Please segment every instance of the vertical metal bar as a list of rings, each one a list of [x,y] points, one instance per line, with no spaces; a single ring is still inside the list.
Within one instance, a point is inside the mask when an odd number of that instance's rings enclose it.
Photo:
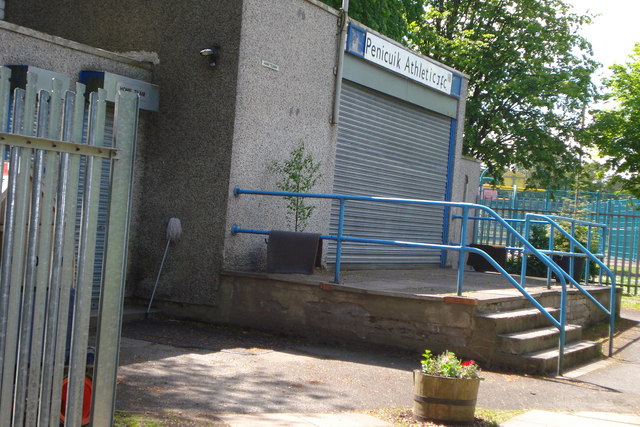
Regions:
[[[443,214],[443,223],[442,244],[446,246],[449,242],[449,230],[451,222],[451,210],[448,206],[443,209],[444,213]],[[446,266],[447,250],[441,250],[440,261],[440,267],[443,268]]]
[[[0,67],[0,130],[8,132],[10,124],[9,116],[10,106],[10,80],[11,72],[9,68],[4,67]],[[0,144],[0,185],[4,186],[4,179],[5,160],[7,152],[7,146],[3,144]],[[0,339],[0,354],[3,350],[3,339]],[[1,372],[0,374],[0,383],[1,381]]]
[[[35,150],[33,176],[31,187],[31,197],[26,256],[25,282],[24,284],[20,328],[20,338],[17,369],[17,377],[15,389],[14,418],[14,424],[20,426],[24,424],[24,418],[26,409],[27,383],[30,365],[39,364],[38,354],[31,354],[32,344],[34,340],[34,331],[37,327],[34,321],[36,290],[36,282],[38,263],[38,250],[41,226],[42,206],[42,197],[44,174],[44,150]],[[37,136],[46,136],[49,107],[49,94],[45,91],[40,91],[37,109]]]
[[[53,235],[53,247],[50,288],[46,316],[46,325],[42,379],[42,386],[40,402],[39,425],[45,427],[50,417],[54,358],[58,330],[57,326],[60,303],[60,294],[64,243],[65,222],[67,203],[67,194],[69,174],[69,153],[63,153],[60,157],[60,165],[58,169],[58,181],[55,212],[56,214]],[[63,126],[61,139],[65,141],[71,141],[70,131],[73,121],[74,97],[73,93],[69,92],[65,96],[65,101],[63,109]]]
[[[613,235],[611,241],[613,252],[614,250],[613,271],[614,277],[618,277],[618,255],[620,243],[620,219],[619,212],[618,208],[619,204],[616,200],[616,202],[611,202],[614,206],[611,213],[616,215],[613,217],[615,220],[615,230],[612,226],[612,231],[616,230],[615,231],[615,246],[614,244]]]
[[[451,197],[453,184],[453,179],[455,163],[455,151],[456,143],[457,123],[457,119],[452,119],[450,125],[447,170],[445,193],[444,201],[451,201]],[[449,232],[451,225],[451,210],[448,206],[443,209],[443,230],[442,243],[447,246],[449,242]],[[443,268],[446,266],[447,250],[441,250],[441,260],[440,264]]]
[[[8,131],[10,123],[9,119],[10,103],[10,82],[11,70],[6,67],[0,67],[0,130],[4,132],[4,131]]]
[[[485,226],[487,221],[481,219],[476,221],[476,237],[474,241],[479,244],[483,244],[486,242],[485,231]],[[484,211],[480,211],[478,217],[485,217],[486,215]],[[483,200],[478,203],[486,206],[487,202]]]
[[[529,251],[526,245],[523,245],[523,250],[521,253],[521,274],[520,283],[523,288],[526,286],[526,275],[528,256]],[[523,235],[525,239],[529,240],[530,236],[530,222],[528,218],[525,218],[524,231]]]
[[[19,168],[20,148],[12,147],[10,155],[10,164],[4,223],[5,227],[3,241],[1,279],[1,291],[0,310],[3,314],[0,318],[1,324],[0,337],[1,349],[0,358],[0,375],[2,379],[0,386],[0,426],[7,426],[11,419],[15,356],[17,344],[17,337],[14,332],[19,318],[19,312],[16,308],[20,301],[21,283],[20,277],[12,277],[12,257],[15,239],[21,239],[21,233],[16,234],[16,222],[21,218],[17,208],[22,206],[22,201],[19,197]],[[24,108],[24,91],[17,89],[14,98],[14,113],[13,126],[19,130]],[[16,263],[20,262],[22,258],[17,258]],[[5,359],[9,359],[7,364]]]
[[[499,228],[497,222],[492,220],[491,222],[492,228],[492,233],[491,231],[492,239],[490,243],[495,245],[500,244],[502,239],[501,232],[499,232]],[[498,209],[499,214],[504,218],[505,217],[504,212],[504,205],[505,199],[497,199],[496,202],[496,206],[499,210]]]
[[[635,244],[634,253],[634,263],[635,267],[633,284],[634,288],[633,294],[638,296],[638,280],[640,277],[640,239],[634,239]],[[640,235],[640,216],[634,213],[634,224],[633,229],[636,236]]]
[[[546,190],[545,191],[544,208],[548,215],[549,207],[549,201],[550,203],[549,196],[549,191],[548,189]]]
[[[461,229],[461,249],[459,255],[458,269],[457,284],[457,295],[461,296],[463,291],[464,271],[466,260],[467,251],[466,248],[468,219],[469,213],[469,208],[464,205],[463,210]]]
[[[492,220],[489,221],[488,233],[490,240],[487,241],[487,244],[498,244],[497,239],[497,233],[496,222]],[[494,204],[492,201],[492,204],[495,208],[499,215],[503,216],[503,211],[500,209],[502,201],[500,199],[496,199]]]
[[[334,277],[334,283],[340,283],[341,256],[342,248],[342,241],[344,229],[345,200],[340,198],[339,203],[339,216],[337,236],[336,251],[336,257]]]
[[[44,350],[45,330],[46,325],[45,314],[46,309],[51,303],[48,297],[53,293],[49,283],[51,269],[52,239],[54,216],[54,193],[56,189],[56,178],[58,174],[58,153],[48,153],[44,152],[44,177],[42,193],[41,226],[38,251],[38,266],[36,276],[36,283],[29,371],[27,390],[27,407],[25,421],[25,425],[37,425],[37,419],[41,398],[40,394],[42,378],[42,365],[50,358]],[[60,136],[61,81],[53,79],[52,84],[53,88],[49,101],[48,115],[46,126],[38,128],[38,135],[44,137],[57,140]],[[45,99],[41,95],[40,104]]]
[[[627,204],[626,220],[627,230],[627,258],[626,262],[627,266],[625,269],[625,279],[627,283],[629,289],[628,293],[631,294],[631,289],[633,286],[633,270],[634,264],[633,260],[634,256],[634,247],[638,238],[636,237],[635,220],[631,206]]]
[[[101,297],[98,328],[96,370],[94,374],[93,427],[111,426],[115,404],[116,380],[124,295],[127,248],[135,151],[138,117],[138,97],[130,93],[119,94],[116,103],[114,139],[120,154],[119,159],[112,164],[111,185],[112,193],[108,226],[104,276],[105,280]]]
[[[549,251],[553,251],[554,245],[554,238],[555,228],[554,226],[550,224],[549,227],[549,238],[548,249]],[[547,289],[551,289],[552,278],[552,274],[550,269],[548,267],[547,270]],[[552,260],[555,262],[554,258],[553,260],[553,255],[551,255]]]
[[[500,245],[506,245],[508,236],[508,234],[505,229],[496,222],[496,228],[499,232]],[[502,213],[503,218],[512,218],[511,214],[512,215],[510,207],[512,203],[512,200],[505,200],[503,204],[503,208]]]
[[[69,158],[69,179],[66,199],[67,209],[64,219],[66,226],[64,232],[64,247],[62,253],[62,262],[60,284],[60,293],[53,372],[50,412],[49,427],[59,427],[59,413],[61,406],[61,389],[60,384],[62,384],[65,364],[67,335],[71,333],[68,327],[68,320],[70,309],[70,294],[72,283],[76,283],[75,265],[76,257],[76,247],[75,234],[76,214],[79,206],[77,197],[79,186],[80,156],[72,154]],[[67,111],[74,117],[70,121],[66,121],[65,138],[69,137],[72,142],[83,143],[83,135],[85,108],[85,88],[83,84],[77,83],[75,97],[72,108]]]
[[[626,217],[625,223],[627,227],[627,244],[625,245],[627,249],[626,263],[625,270],[625,279],[627,283],[628,287],[628,293],[631,294],[631,290],[633,279],[633,252],[634,242],[635,231],[633,213],[630,206],[627,202]]]
[[[349,18],[348,14],[349,4],[349,0],[343,0],[342,5],[340,27],[341,25],[340,35],[338,39],[338,46],[336,72],[336,77],[334,89],[333,109],[331,119],[331,124],[338,124],[339,118],[339,110],[341,95],[343,70],[344,54],[346,43]]]
[[[78,279],[76,292],[69,371],[68,394],[66,414],[66,421],[70,426],[81,425],[84,382],[86,363],[86,353],[88,342],[88,330],[90,317],[93,271],[95,256],[97,217],[99,194],[100,169],[96,164],[95,158],[87,155],[83,206],[83,210],[78,259]],[[97,145],[102,143],[103,139],[106,110],[105,91],[101,88],[97,94],[91,93],[91,111],[89,125],[89,145]]]
[[[30,161],[32,150],[13,147],[10,168],[18,175],[13,175],[15,186],[12,190],[12,178],[9,182],[10,190],[16,192],[10,198],[8,194],[6,207],[12,217],[5,239],[11,234],[12,246],[3,251],[3,258],[7,259],[6,269],[2,272],[8,274],[7,280],[9,284],[9,299],[5,317],[8,327],[6,331],[6,344],[3,363],[3,381],[0,396],[0,414],[8,414],[11,410],[14,387],[14,377],[19,368],[15,364],[20,362],[17,357],[22,294],[21,290],[24,279],[28,201],[27,195],[29,186],[30,172]],[[16,102],[14,112],[13,133],[18,133],[26,135],[33,135],[36,99],[36,84],[37,76],[32,73],[27,73],[27,90],[16,89],[14,96]],[[24,401],[13,401],[13,414],[24,410]],[[11,416],[0,420],[0,427],[8,426],[11,421]],[[19,108],[22,99],[24,101]]]
[[[492,229],[493,227],[492,236],[493,238],[491,244],[497,245],[502,244],[502,231],[497,222],[492,220]],[[497,199],[497,205],[499,209],[499,214],[504,218],[509,218],[505,214],[504,206],[506,199]]]
[[[603,239],[603,251],[605,259],[605,265],[610,269],[610,251],[609,247],[611,239],[611,217],[607,215],[606,219],[607,223],[607,227],[605,229]],[[609,279],[608,274],[605,279],[605,284],[609,284]],[[600,273],[601,277],[605,274],[602,270]]]
[[[9,124],[9,115],[10,89],[10,70],[5,67],[0,67],[0,127],[3,131]],[[9,291],[8,286],[8,281],[0,279],[0,313],[6,313],[8,302]],[[7,325],[5,315],[0,315],[0,367],[2,367],[2,362],[4,359],[4,354],[6,327]],[[6,146],[0,143],[1,166],[2,180],[1,184],[4,185],[4,174]],[[2,373],[0,369],[0,386],[2,383]],[[4,415],[0,413],[0,418]]]
[[[591,262],[590,262],[589,258],[586,258],[584,268],[583,267],[584,272],[585,284],[589,285],[590,277],[590,266]],[[593,253],[591,246],[592,232],[592,226],[588,224],[587,231],[587,239],[585,247],[591,252]]]
[[[11,421],[15,362],[15,356],[17,349],[17,339],[16,328],[19,321],[19,310],[17,306],[20,302],[22,282],[21,275],[16,277],[11,274],[13,270],[12,256],[14,252],[14,246],[19,245],[22,238],[22,232],[16,232],[16,224],[19,223],[22,227],[25,222],[22,218],[24,206],[24,189],[27,185],[22,182],[23,175],[19,175],[19,165],[21,149],[17,147],[12,147],[10,155],[10,166],[5,211],[1,277],[1,292],[0,311],[4,314],[0,317],[1,325],[0,338],[1,342],[0,365],[0,373],[2,380],[0,384],[0,426],[8,426]],[[14,113],[13,126],[19,130],[24,110],[24,91],[18,89],[14,98]],[[15,263],[22,263],[22,257],[17,257]]]
[[[609,248],[611,232],[611,216],[607,214],[607,203],[603,203],[600,209],[604,209],[604,219],[606,226],[603,231],[603,235],[602,252],[604,254],[603,259],[603,263],[610,269],[610,252]],[[602,278],[604,277],[604,273],[601,269],[600,274],[600,281],[602,284]],[[604,284],[607,284],[609,279],[607,274],[604,280]]]
[[[569,273],[570,277],[574,278],[575,256],[571,255],[569,259]],[[575,249],[573,239],[569,239],[569,252],[573,254],[575,253]],[[570,233],[571,237],[575,238],[575,222],[571,221],[570,229]],[[570,287],[573,287],[573,284],[571,283]],[[578,283],[581,280],[577,280]]]
[[[609,357],[613,356],[613,341],[615,329],[615,324],[616,302],[616,287],[615,276],[611,284],[610,295],[610,314],[609,337]]]
[[[564,372],[564,356],[566,340],[566,333],[565,335],[566,326],[567,297],[566,285],[563,284],[560,296],[560,314],[559,347],[558,370],[558,375],[562,375]],[[561,281],[565,281],[562,278]]]
[[[628,218],[626,215],[626,211],[625,206],[621,205],[619,211],[620,216],[620,220],[622,223],[622,244],[620,280],[619,284],[623,286],[627,285],[627,293],[631,292],[630,291],[629,283],[627,280],[626,269],[627,247],[627,234]]]
[[[517,188],[516,184],[513,184],[512,198],[510,206],[511,210],[511,215],[510,213],[509,218],[517,219],[519,217],[516,210],[518,205],[519,200],[518,195]],[[513,246],[513,238],[512,234],[507,232],[506,235],[506,246]],[[519,232],[523,231],[518,223],[512,223],[516,229],[520,228]],[[522,201],[527,201],[523,197]]]

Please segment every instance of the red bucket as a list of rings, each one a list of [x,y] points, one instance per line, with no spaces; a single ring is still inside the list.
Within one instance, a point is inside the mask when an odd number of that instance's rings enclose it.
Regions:
[[[92,388],[92,382],[91,377],[85,376],[84,383],[83,397],[82,416],[82,425],[88,425],[91,420],[91,410]],[[66,417],[67,392],[68,386],[68,379],[66,376],[63,381],[62,388],[62,397],[60,414],[60,418],[63,423]]]

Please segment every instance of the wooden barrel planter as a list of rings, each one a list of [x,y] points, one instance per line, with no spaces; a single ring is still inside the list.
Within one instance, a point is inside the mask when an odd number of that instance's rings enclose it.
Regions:
[[[414,397],[413,410],[415,418],[420,421],[433,421],[443,423],[450,423],[469,424],[473,423],[480,379],[467,379],[433,376],[424,374],[419,370],[414,370]]]

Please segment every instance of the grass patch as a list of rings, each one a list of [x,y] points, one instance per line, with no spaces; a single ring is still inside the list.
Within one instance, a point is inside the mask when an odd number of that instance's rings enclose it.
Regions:
[[[119,427],[160,427],[165,425],[159,420],[155,418],[149,416],[116,411],[114,415],[114,426]]]
[[[411,408],[403,407],[401,408],[388,408],[370,411],[369,414],[390,423],[396,427],[413,427],[442,426],[443,424],[416,421]],[[508,420],[526,411],[522,410],[495,410],[481,409],[477,408],[475,412],[475,419],[472,425],[476,427],[495,427]]]
[[[583,339],[594,341],[603,341],[607,339],[609,335],[609,321],[607,320],[599,323],[584,330],[583,331]],[[638,324],[638,322],[622,318],[618,318],[615,322],[615,327],[614,336],[617,336]]]
[[[623,293],[621,299],[621,306],[625,308],[640,310],[640,295],[636,295],[626,294]]]
[[[152,415],[120,411],[116,411],[114,415],[114,427],[158,427],[199,426],[220,427],[227,425],[220,420],[206,419],[199,417],[189,417],[182,414],[178,414],[170,412]]]

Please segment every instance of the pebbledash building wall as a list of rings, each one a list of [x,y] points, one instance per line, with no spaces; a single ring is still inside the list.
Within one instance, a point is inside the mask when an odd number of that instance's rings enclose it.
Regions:
[[[264,229],[287,229],[285,202],[276,198],[233,197],[233,187],[275,190],[277,177],[268,171],[273,161],[284,159],[300,140],[322,165],[322,177],[314,192],[441,200],[474,201],[479,171],[478,163],[461,156],[467,77],[449,67],[419,55],[356,22],[350,22],[345,47],[339,49],[341,14],[316,0],[195,0],[184,6],[171,1],[127,1],[127,7],[101,0],[7,1],[4,20],[115,52],[139,51],[154,52],[159,58],[150,81],[160,87],[160,111],[149,116],[139,180],[135,183],[139,196],[132,225],[128,290],[132,297],[149,298],[164,247],[167,219],[174,216],[182,221],[182,238],[171,245],[155,301],[176,316],[216,319],[222,271],[262,269],[267,255],[263,236],[230,234],[231,224]],[[345,232],[354,235],[375,232],[375,237],[440,243],[457,238],[441,209],[355,206],[348,208]],[[440,251],[345,245],[343,263],[354,268],[413,268],[442,263]],[[330,201],[317,204],[308,232],[336,232],[336,212]],[[345,58],[339,104],[334,96],[340,49]],[[220,47],[215,68],[198,51],[213,46]],[[331,268],[334,250],[330,245],[325,247],[325,263]],[[339,123],[331,123],[335,107],[339,108]]]

